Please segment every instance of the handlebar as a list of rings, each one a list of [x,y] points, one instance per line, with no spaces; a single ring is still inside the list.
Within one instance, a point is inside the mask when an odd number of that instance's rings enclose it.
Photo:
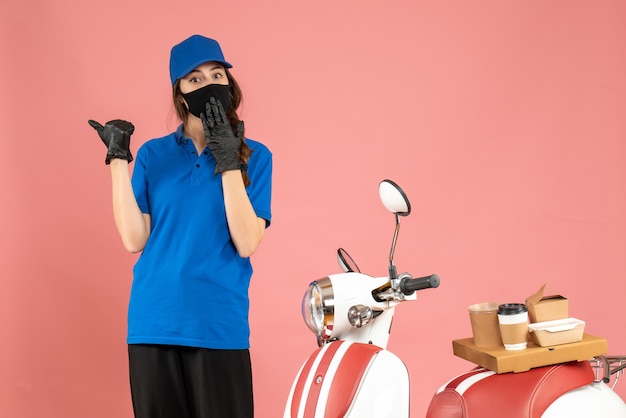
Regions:
[[[401,292],[405,295],[412,295],[415,291],[430,288],[437,288],[440,283],[440,277],[436,274],[432,274],[432,275],[414,279],[409,277],[401,279],[400,284],[400,288]]]

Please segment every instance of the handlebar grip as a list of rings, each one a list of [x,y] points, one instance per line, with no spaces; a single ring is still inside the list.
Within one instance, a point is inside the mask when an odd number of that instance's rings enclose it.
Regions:
[[[400,285],[400,289],[402,293],[408,296],[414,293],[415,291],[430,288],[437,288],[440,283],[440,277],[436,274],[432,274],[432,275],[414,279],[408,278],[401,280]]]

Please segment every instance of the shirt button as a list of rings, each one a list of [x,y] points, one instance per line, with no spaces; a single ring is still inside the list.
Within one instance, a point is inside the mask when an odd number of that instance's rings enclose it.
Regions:
[[[201,166],[198,164],[196,164],[196,167],[198,168]]]

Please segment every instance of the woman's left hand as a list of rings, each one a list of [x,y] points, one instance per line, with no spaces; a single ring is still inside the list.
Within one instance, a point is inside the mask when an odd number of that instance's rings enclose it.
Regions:
[[[233,133],[230,123],[226,115],[222,104],[212,96],[206,106],[206,110],[201,117],[206,137],[207,145],[216,161],[215,174],[218,174],[228,170],[241,170],[241,165],[239,156],[239,152],[241,145],[241,134],[243,131],[243,121],[240,122],[237,130],[237,134]]]

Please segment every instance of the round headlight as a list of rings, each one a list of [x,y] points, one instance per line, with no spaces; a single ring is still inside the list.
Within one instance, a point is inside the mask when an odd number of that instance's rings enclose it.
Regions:
[[[317,282],[312,282],[305,293],[302,302],[302,315],[305,322],[309,329],[318,337],[322,335],[324,328],[324,309],[321,290]]]
[[[302,313],[304,320],[308,327],[318,338],[318,343],[322,340],[328,340],[332,337],[335,319],[335,306],[334,295],[332,283],[329,277],[312,282],[305,293],[302,302]]]

